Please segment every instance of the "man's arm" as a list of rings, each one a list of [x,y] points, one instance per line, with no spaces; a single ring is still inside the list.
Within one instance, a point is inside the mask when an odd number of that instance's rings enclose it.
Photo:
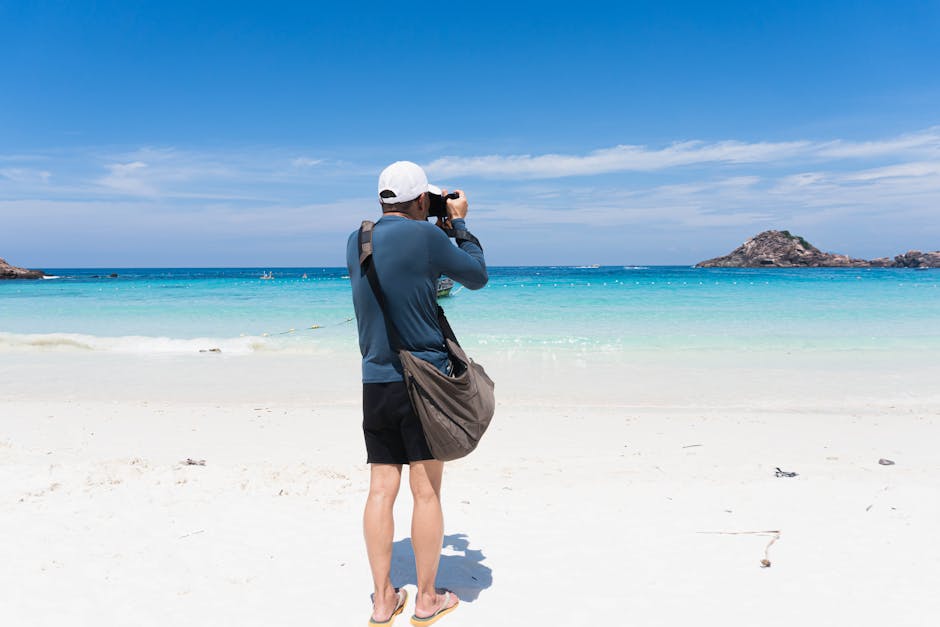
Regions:
[[[447,276],[473,290],[479,289],[485,286],[488,280],[488,276],[482,248],[474,242],[467,240],[459,240],[458,247],[451,244],[449,238],[439,229],[435,236],[431,238],[430,248],[431,266]],[[456,231],[466,230],[466,223],[461,217],[450,221]]]

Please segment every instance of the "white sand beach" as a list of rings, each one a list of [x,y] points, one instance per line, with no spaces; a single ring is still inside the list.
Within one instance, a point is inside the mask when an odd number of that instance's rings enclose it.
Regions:
[[[940,517],[940,365],[935,359],[871,352],[768,354],[749,353],[588,355],[474,352],[496,379],[499,408],[492,428],[476,454],[447,466],[444,482],[446,544],[439,580],[465,602],[439,625],[615,625],[916,626],[934,624],[940,614],[940,547],[934,538]],[[354,626],[367,624],[370,582],[359,522],[368,477],[361,437],[357,354],[319,357],[288,355],[209,355],[149,357],[66,351],[0,353],[0,537],[4,566],[0,571],[0,623],[13,626]],[[410,498],[405,489],[398,504],[394,576],[396,585],[414,585],[407,520]],[[777,466],[799,476],[775,477]],[[412,607],[396,623],[406,626]]]

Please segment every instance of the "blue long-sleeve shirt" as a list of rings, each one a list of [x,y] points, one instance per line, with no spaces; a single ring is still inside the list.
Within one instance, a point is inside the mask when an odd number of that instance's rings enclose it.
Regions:
[[[437,279],[443,274],[471,289],[480,289],[487,283],[488,277],[482,249],[472,242],[463,241],[456,247],[441,229],[429,222],[412,220],[401,216],[384,215],[376,224],[373,233],[373,261],[388,307],[405,348],[444,371],[448,360],[443,337],[437,321]],[[357,230],[350,235],[347,245],[347,261],[358,328],[360,349],[362,354],[362,379],[364,383],[377,383],[403,380],[400,359],[390,347],[383,314],[369,283],[359,266]],[[464,220],[453,220],[454,229],[461,230],[466,228]]]

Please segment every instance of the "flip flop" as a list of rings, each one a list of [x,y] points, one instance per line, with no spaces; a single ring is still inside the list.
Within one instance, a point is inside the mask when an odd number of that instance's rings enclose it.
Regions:
[[[451,595],[450,591],[445,591],[444,596],[444,600],[440,609],[439,609],[431,615],[426,617],[418,617],[416,614],[411,617],[410,622],[417,627],[421,627],[433,624],[440,618],[456,609],[459,604],[459,600],[455,596],[456,601],[452,606],[448,607]]]
[[[368,625],[371,626],[375,626],[392,625],[396,617],[403,612],[404,607],[408,599],[408,591],[403,588],[395,589],[399,602],[396,608],[386,621],[377,621],[371,616]],[[371,597],[374,605],[374,593]]]

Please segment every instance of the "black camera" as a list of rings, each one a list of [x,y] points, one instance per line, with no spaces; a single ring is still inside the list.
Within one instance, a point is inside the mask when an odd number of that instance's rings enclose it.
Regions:
[[[455,199],[459,198],[459,194],[455,192],[450,193],[445,196],[428,192],[430,204],[428,212],[429,217],[446,218],[448,215],[446,201],[448,199]]]

